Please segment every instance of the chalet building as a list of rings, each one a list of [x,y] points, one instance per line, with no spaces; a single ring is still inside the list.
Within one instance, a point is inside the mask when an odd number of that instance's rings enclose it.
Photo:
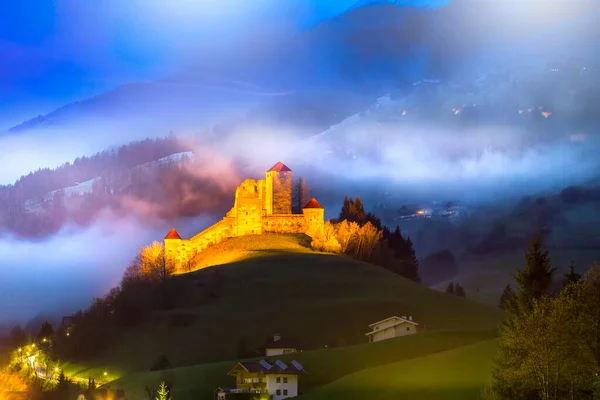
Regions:
[[[265,356],[270,357],[289,354],[294,353],[301,350],[300,347],[296,341],[291,339],[286,338],[282,338],[280,334],[274,334],[272,338],[265,343]]]
[[[376,342],[396,337],[409,335],[417,333],[417,328],[418,324],[414,322],[412,316],[406,317],[398,317],[394,316],[389,318],[379,321],[369,325],[371,331],[365,334],[369,338],[369,342]]]
[[[307,374],[302,365],[294,360],[288,365],[278,359],[272,364],[264,360],[258,362],[254,361],[244,361],[237,364],[231,369],[228,375],[236,378],[236,388],[226,388],[220,387],[215,390],[217,400],[226,400],[229,393],[234,394],[243,393],[263,395],[272,400],[279,400],[298,396],[298,378],[300,374]]]

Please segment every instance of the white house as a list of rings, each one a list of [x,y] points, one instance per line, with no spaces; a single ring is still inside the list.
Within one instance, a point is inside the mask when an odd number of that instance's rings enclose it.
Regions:
[[[272,400],[279,400],[298,396],[298,376],[306,373],[302,365],[294,360],[288,365],[279,360],[276,361],[272,364],[264,360],[258,362],[254,361],[246,361],[240,362],[234,366],[228,375],[236,378],[236,388],[224,388],[220,387],[216,389],[217,399],[222,400],[226,399],[228,393],[246,393],[267,394],[272,396]]]
[[[412,316],[406,317],[405,316],[401,317],[393,316],[369,325],[371,331],[365,334],[369,337],[369,342],[376,342],[396,337],[410,335],[416,333],[418,324],[414,322]]]
[[[294,340],[288,339],[282,339],[281,334],[274,334],[272,339],[268,340],[265,344],[265,356],[270,357],[288,354],[296,352],[300,350],[299,346]]]

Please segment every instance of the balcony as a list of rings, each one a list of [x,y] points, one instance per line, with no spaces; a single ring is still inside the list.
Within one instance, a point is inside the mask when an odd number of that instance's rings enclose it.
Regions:
[[[250,383],[237,383],[236,385],[236,389],[231,390],[235,390],[240,392],[246,392],[259,393],[266,392],[266,386],[267,386],[266,382],[254,382]]]

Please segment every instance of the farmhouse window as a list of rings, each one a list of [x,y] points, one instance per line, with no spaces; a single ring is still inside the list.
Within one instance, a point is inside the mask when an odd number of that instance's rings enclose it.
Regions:
[[[280,383],[281,382],[281,378],[279,377],[276,378],[276,383]]]
[[[286,389],[283,390],[283,395],[288,395],[288,390]]]
[[[283,378],[283,383],[288,383],[288,378],[286,377]]]

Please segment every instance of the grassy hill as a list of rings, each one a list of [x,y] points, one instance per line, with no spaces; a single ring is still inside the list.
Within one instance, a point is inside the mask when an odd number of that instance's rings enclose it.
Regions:
[[[363,372],[397,368],[397,361],[405,359],[407,363],[416,362],[422,357],[439,353],[440,355],[453,354],[449,350],[480,342],[484,344],[490,343],[490,339],[496,335],[496,331],[465,331],[461,332],[431,332],[413,336],[393,339],[376,343],[304,352],[278,358],[285,361],[295,359],[304,366],[309,374],[301,376],[300,389],[307,397],[342,399],[346,398],[335,390],[337,383],[347,381],[346,377],[361,376]],[[145,387],[156,387],[161,380],[166,379],[174,381],[173,396],[179,400],[196,399],[212,399],[212,389],[218,386],[233,386],[233,378],[226,376],[227,372],[235,365],[235,361],[216,362],[158,372],[145,372],[128,375],[112,383],[113,387],[122,387],[132,400],[145,399]],[[493,355],[489,350],[477,353],[478,357],[473,357],[473,351],[467,351],[451,357],[441,357],[447,360],[443,366],[452,368],[451,361],[461,363],[460,357],[464,355],[466,361],[473,364],[466,368],[458,369],[456,373],[474,371],[490,363]],[[475,374],[472,381],[476,384],[488,378],[486,368]],[[436,372],[432,377],[433,381],[438,376]],[[480,346],[481,350],[490,347]],[[366,382],[366,388],[371,386]]]
[[[307,363],[307,368],[326,372],[310,373],[308,387],[322,385],[349,373],[401,359],[433,353],[493,337],[504,312],[499,309],[435,291],[409,281],[380,267],[339,256],[315,252],[309,249],[305,236],[283,235],[266,235],[231,239],[206,251],[203,256],[202,269],[173,277],[168,283],[171,292],[175,293],[170,310],[154,310],[143,324],[134,328],[114,330],[111,345],[101,358],[78,365],[67,366],[66,372],[84,378],[94,376],[103,381],[102,373],[106,370],[108,381],[124,377],[115,383],[131,391],[142,390],[141,380],[159,376],[164,373],[176,374],[178,390],[197,393],[204,385],[227,384],[226,370],[232,365],[232,360],[222,364],[218,361],[238,359],[241,344],[248,350],[258,349],[273,332],[301,341],[307,351],[297,356],[299,360]],[[414,337],[365,347],[368,324],[393,315],[413,317],[422,332]],[[175,368],[164,372],[149,373],[150,366],[164,354]],[[189,391],[178,380],[186,381],[187,371],[196,371],[189,376]]]
[[[343,377],[329,384],[323,386],[300,398],[310,400],[330,399],[359,400],[367,398],[374,400],[384,400],[404,398],[415,398],[427,400],[450,399],[479,399],[482,390],[489,381],[492,363],[496,350],[497,340],[489,340],[438,353],[363,370]]]

